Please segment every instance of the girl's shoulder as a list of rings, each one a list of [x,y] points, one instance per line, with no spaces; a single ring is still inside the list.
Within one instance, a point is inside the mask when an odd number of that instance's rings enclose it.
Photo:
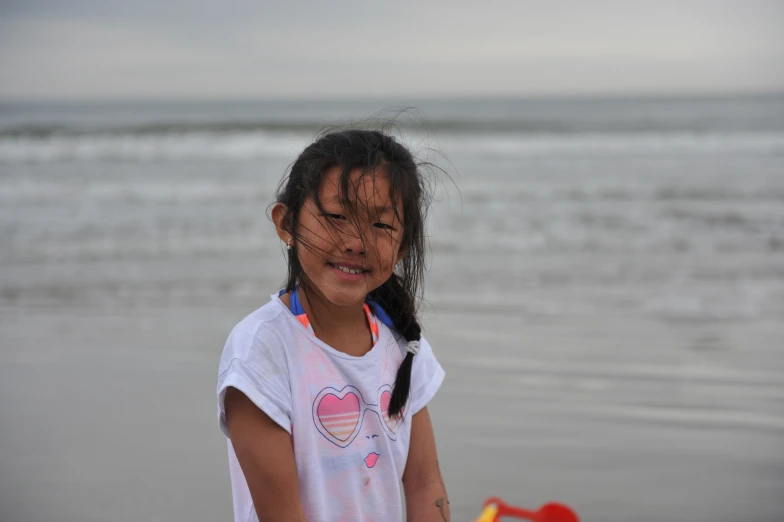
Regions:
[[[286,430],[290,431],[291,406],[290,389],[290,378],[287,348],[287,329],[291,329],[287,323],[286,310],[278,300],[274,298],[271,302],[249,314],[244,318],[231,330],[222,353],[219,365],[217,390],[218,402],[218,414],[221,430],[228,436],[224,403],[226,390],[231,387],[237,389]]]
[[[230,365],[232,361],[239,359],[243,361],[271,359],[279,360],[285,358],[286,339],[290,334],[291,327],[286,308],[282,305],[276,295],[272,300],[246,316],[234,326],[228,336],[221,358],[221,370]]]

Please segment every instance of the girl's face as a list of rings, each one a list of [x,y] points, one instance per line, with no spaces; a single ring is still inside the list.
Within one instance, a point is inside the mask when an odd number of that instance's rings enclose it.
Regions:
[[[320,202],[325,212],[320,211],[314,200],[309,198],[300,211],[297,234],[295,238],[296,250],[306,278],[327,301],[338,306],[349,306],[364,302],[367,294],[380,286],[391,276],[396,265],[403,253],[400,247],[403,236],[403,224],[396,216],[394,208],[401,208],[400,201],[391,201],[389,183],[386,175],[381,172],[364,174],[358,169],[350,174],[349,205],[356,211],[349,213],[341,200],[339,187],[341,168],[336,166],[326,172],[319,191]],[[280,236],[285,242],[290,235],[286,234]]]

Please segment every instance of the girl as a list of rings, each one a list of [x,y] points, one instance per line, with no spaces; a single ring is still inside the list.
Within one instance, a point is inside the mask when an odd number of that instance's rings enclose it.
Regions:
[[[423,272],[425,211],[429,200],[419,167],[409,151],[392,137],[378,131],[352,130],[327,132],[305,149],[294,163],[271,212],[278,235],[288,248],[288,278],[285,288],[271,296],[271,301],[241,321],[231,332],[221,357],[217,390],[220,427],[228,439],[235,521],[402,521],[401,484],[405,493],[407,521],[449,521],[448,499],[438,465],[433,430],[426,405],[439,389],[445,374],[421,333],[416,313]]]

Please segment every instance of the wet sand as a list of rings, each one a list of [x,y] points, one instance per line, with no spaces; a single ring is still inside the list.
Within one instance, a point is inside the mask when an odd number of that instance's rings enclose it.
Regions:
[[[442,465],[456,521],[473,520],[486,496],[497,495],[530,507],[554,498],[572,504],[586,521],[777,521],[784,510],[784,368],[774,340],[782,325],[774,323],[662,323],[616,318],[574,317],[566,321],[512,318],[489,314],[468,317],[457,312],[428,311],[425,326],[449,377],[431,406]],[[0,364],[3,436],[0,443],[3,519],[11,521],[124,521],[231,520],[231,508],[224,440],[217,429],[213,393],[217,358],[227,331],[251,304],[234,308],[127,309],[120,315],[94,308],[3,310],[0,334],[4,344]]]

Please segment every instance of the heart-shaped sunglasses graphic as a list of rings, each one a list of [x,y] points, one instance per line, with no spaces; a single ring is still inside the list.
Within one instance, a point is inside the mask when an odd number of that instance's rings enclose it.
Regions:
[[[392,395],[392,387],[388,385],[381,386],[378,391],[378,401],[374,404],[365,401],[360,391],[356,387],[348,385],[339,390],[329,387],[322,390],[315,399],[313,405],[313,415],[314,423],[319,431],[327,440],[340,447],[344,448],[351,444],[361,430],[365,415],[369,411],[377,414],[387,436],[392,440],[396,440],[398,428],[402,422],[404,415],[393,417],[389,416],[388,410]]]

